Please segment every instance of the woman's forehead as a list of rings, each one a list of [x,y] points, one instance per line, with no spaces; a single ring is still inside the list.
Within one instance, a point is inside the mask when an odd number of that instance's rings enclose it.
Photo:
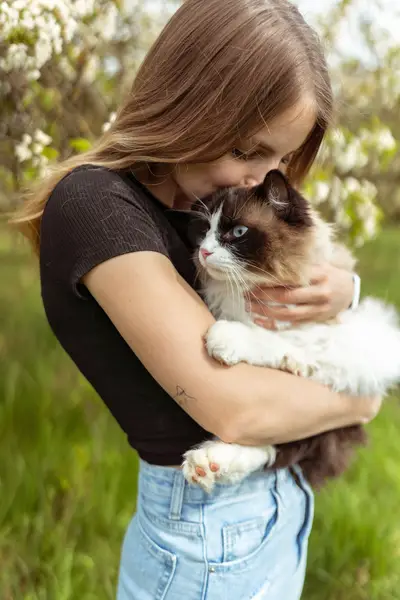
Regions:
[[[304,143],[315,124],[317,115],[315,103],[308,100],[304,100],[299,102],[293,107],[283,113],[266,125],[249,139],[250,144],[256,146],[263,147],[274,154],[284,156],[298,149]]]

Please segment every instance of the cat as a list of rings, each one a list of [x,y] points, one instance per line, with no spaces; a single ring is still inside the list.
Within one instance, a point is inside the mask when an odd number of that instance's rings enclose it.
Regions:
[[[246,311],[245,302],[251,291],[261,284],[275,286],[289,282],[293,285],[306,286],[310,281],[313,265],[327,263],[352,271],[355,264],[354,258],[347,248],[335,241],[333,226],[324,221],[301,194],[291,186],[286,176],[276,169],[267,174],[262,184],[251,189],[235,188],[220,190],[208,198],[195,203],[190,228],[199,246],[194,255],[204,299],[216,320],[204,338],[209,355],[226,366],[242,362],[284,370],[323,383],[336,391],[356,395],[383,395],[400,380],[400,335],[395,309],[374,298],[365,298],[355,310],[347,310],[328,322],[305,324],[293,328],[287,323],[278,323],[277,330],[271,331],[254,324],[251,314]],[[210,493],[216,483],[236,483],[259,468],[281,468],[299,464],[311,485],[319,489],[328,478],[340,475],[347,467],[355,446],[367,443],[364,427],[356,425],[321,434],[302,440],[276,446],[251,447],[225,443],[217,439],[207,441],[185,453],[182,467],[185,478]]]

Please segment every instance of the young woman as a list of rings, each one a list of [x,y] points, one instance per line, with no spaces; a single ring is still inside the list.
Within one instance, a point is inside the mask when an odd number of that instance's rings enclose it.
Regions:
[[[112,127],[90,152],[63,162],[24,206],[17,220],[40,254],[42,297],[49,322],[60,343],[105,402],[140,456],[139,492],[136,513],[128,529],[123,547],[118,600],[294,600],[301,597],[313,511],[313,495],[299,468],[255,473],[239,485],[218,486],[210,496],[185,481],[179,468],[184,451],[214,434],[225,441],[251,445],[280,443],[372,419],[380,406],[380,398],[351,398],[290,374],[243,364],[226,369],[207,356],[202,339],[214,319],[194,289],[195,275],[190,249],[174,227],[170,209],[187,209],[195,201],[224,186],[254,186],[273,168],[285,169],[292,183],[299,186],[313,162],[332,116],[332,94],[325,61],[317,38],[291,3],[285,0],[186,0],[165,28],[144,61]],[[329,318],[352,303],[353,283],[351,275],[328,265],[317,270],[311,286],[288,291],[266,289],[264,298],[299,305],[292,309],[255,307],[264,326],[272,327],[274,318],[295,322]]]

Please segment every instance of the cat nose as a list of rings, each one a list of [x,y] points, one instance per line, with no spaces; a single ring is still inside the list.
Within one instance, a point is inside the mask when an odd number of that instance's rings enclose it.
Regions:
[[[205,260],[208,256],[209,256],[213,254],[213,253],[203,248],[200,249],[201,254]]]

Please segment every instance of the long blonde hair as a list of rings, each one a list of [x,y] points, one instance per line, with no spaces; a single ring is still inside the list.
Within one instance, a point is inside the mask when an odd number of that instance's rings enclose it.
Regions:
[[[47,200],[58,182],[75,167],[88,163],[116,170],[152,164],[202,163],[215,160],[234,147],[238,140],[262,128],[275,117],[294,106],[305,93],[312,94],[317,106],[317,121],[304,146],[291,158],[288,173],[294,186],[302,182],[315,158],[327,128],[332,120],[332,92],[324,55],[317,35],[305,22],[295,6],[287,0],[186,0],[169,21],[148,53],[137,74],[130,92],[122,104],[110,129],[100,137],[92,149],[58,164],[29,194],[12,221],[30,240],[37,253],[40,247],[40,223]]]

